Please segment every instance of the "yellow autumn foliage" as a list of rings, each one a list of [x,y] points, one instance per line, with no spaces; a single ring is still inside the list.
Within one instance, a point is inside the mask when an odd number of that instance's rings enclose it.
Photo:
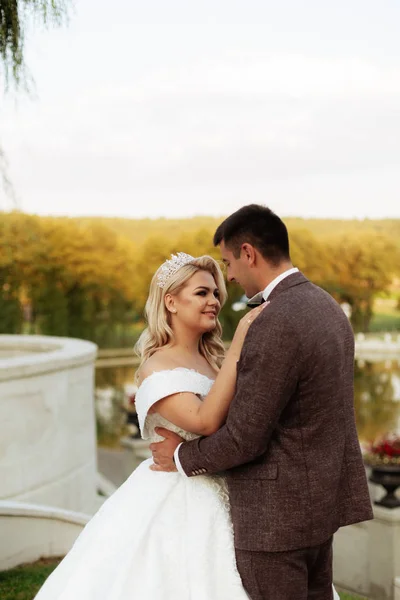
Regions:
[[[0,214],[0,333],[25,331],[88,337],[102,344],[113,343],[109,337],[110,332],[124,331],[141,320],[151,278],[158,266],[173,252],[184,251],[194,255],[210,254],[219,259],[219,250],[212,245],[213,232],[221,220],[213,217],[198,217],[191,219],[132,220],[128,219],[42,217],[12,212]],[[374,298],[388,290],[396,277],[400,277],[400,220],[374,221],[342,221],[286,219],[290,234],[292,260],[312,281],[325,288],[339,301],[347,301],[353,309],[352,321],[356,329],[367,329],[372,315]],[[240,315],[232,311],[230,303],[222,313],[227,335],[231,335]],[[233,285],[229,285],[231,302],[241,297],[242,291]]]

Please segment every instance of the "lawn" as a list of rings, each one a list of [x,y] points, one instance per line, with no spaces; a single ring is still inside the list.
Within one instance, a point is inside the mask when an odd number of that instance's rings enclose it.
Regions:
[[[6,571],[0,573],[0,596],[1,600],[32,600],[43,583],[59,562],[59,559],[44,559],[32,564],[25,565]],[[359,597],[351,596],[347,594],[340,594],[341,600],[361,600]]]
[[[6,571],[0,572],[0,596],[1,600],[32,600],[45,580],[58,564],[60,560],[54,559],[43,559],[34,564],[25,565]]]
[[[391,298],[384,297],[380,297],[375,300],[374,307],[374,313],[370,324],[369,331],[374,333],[383,331],[390,332],[400,332],[400,312],[398,305],[399,300],[397,296],[393,295]]]

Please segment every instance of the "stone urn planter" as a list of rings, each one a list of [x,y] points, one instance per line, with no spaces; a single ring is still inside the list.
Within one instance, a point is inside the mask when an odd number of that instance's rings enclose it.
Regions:
[[[379,501],[375,501],[375,504],[391,509],[400,507],[400,500],[395,493],[400,484],[400,435],[397,431],[388,433],[363,448],[363,456],[365,464],[371,469],[369,479],[372,483],[382,485],[386,491],[386,495]]]
[[[369,478],[370,481],[376,484],[382,485],[386,491],[386,495],[379,501],[376,501],[375,504],[391,509],[400,507],[400,499],[394,494],[400,485],[400,465],[387,465],[383,464],[381,465],[371,465],[371,474]]]

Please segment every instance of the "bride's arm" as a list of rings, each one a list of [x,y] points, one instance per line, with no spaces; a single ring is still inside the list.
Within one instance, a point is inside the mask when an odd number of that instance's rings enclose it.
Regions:
[[[233,339],[220,370],[210,391],[202,402],[195,394],[185,392],[174,394],[160,400],[154,405],[153,410],[161,415],[172,423],[185,430],[200,435],[210,435],[218,430],[225,421],[235,391],[236,381],[236,366],[239,359],[244,339],[251,324],[261,311],[265,308],[265,304],[251,311],[242,318],[237,328]]]

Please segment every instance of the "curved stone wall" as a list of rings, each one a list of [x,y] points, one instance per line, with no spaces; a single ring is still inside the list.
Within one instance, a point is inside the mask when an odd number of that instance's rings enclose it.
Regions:
[[[35,336],[0,335],[0,500],[12,500],[51,506],[84,513],[91,513],[96,502],[96,439],[94,405],[94,364],[97,347],[89,342],[66,338]]]
[[[1,539],[7,540],[7,544],[0,544],[0,571],[12,568],[21,564],[35,561],[44,558],[64,556],[70,549],[89,519],[88,515],[60,509],[9,501],[0,501],[0,529]]]

